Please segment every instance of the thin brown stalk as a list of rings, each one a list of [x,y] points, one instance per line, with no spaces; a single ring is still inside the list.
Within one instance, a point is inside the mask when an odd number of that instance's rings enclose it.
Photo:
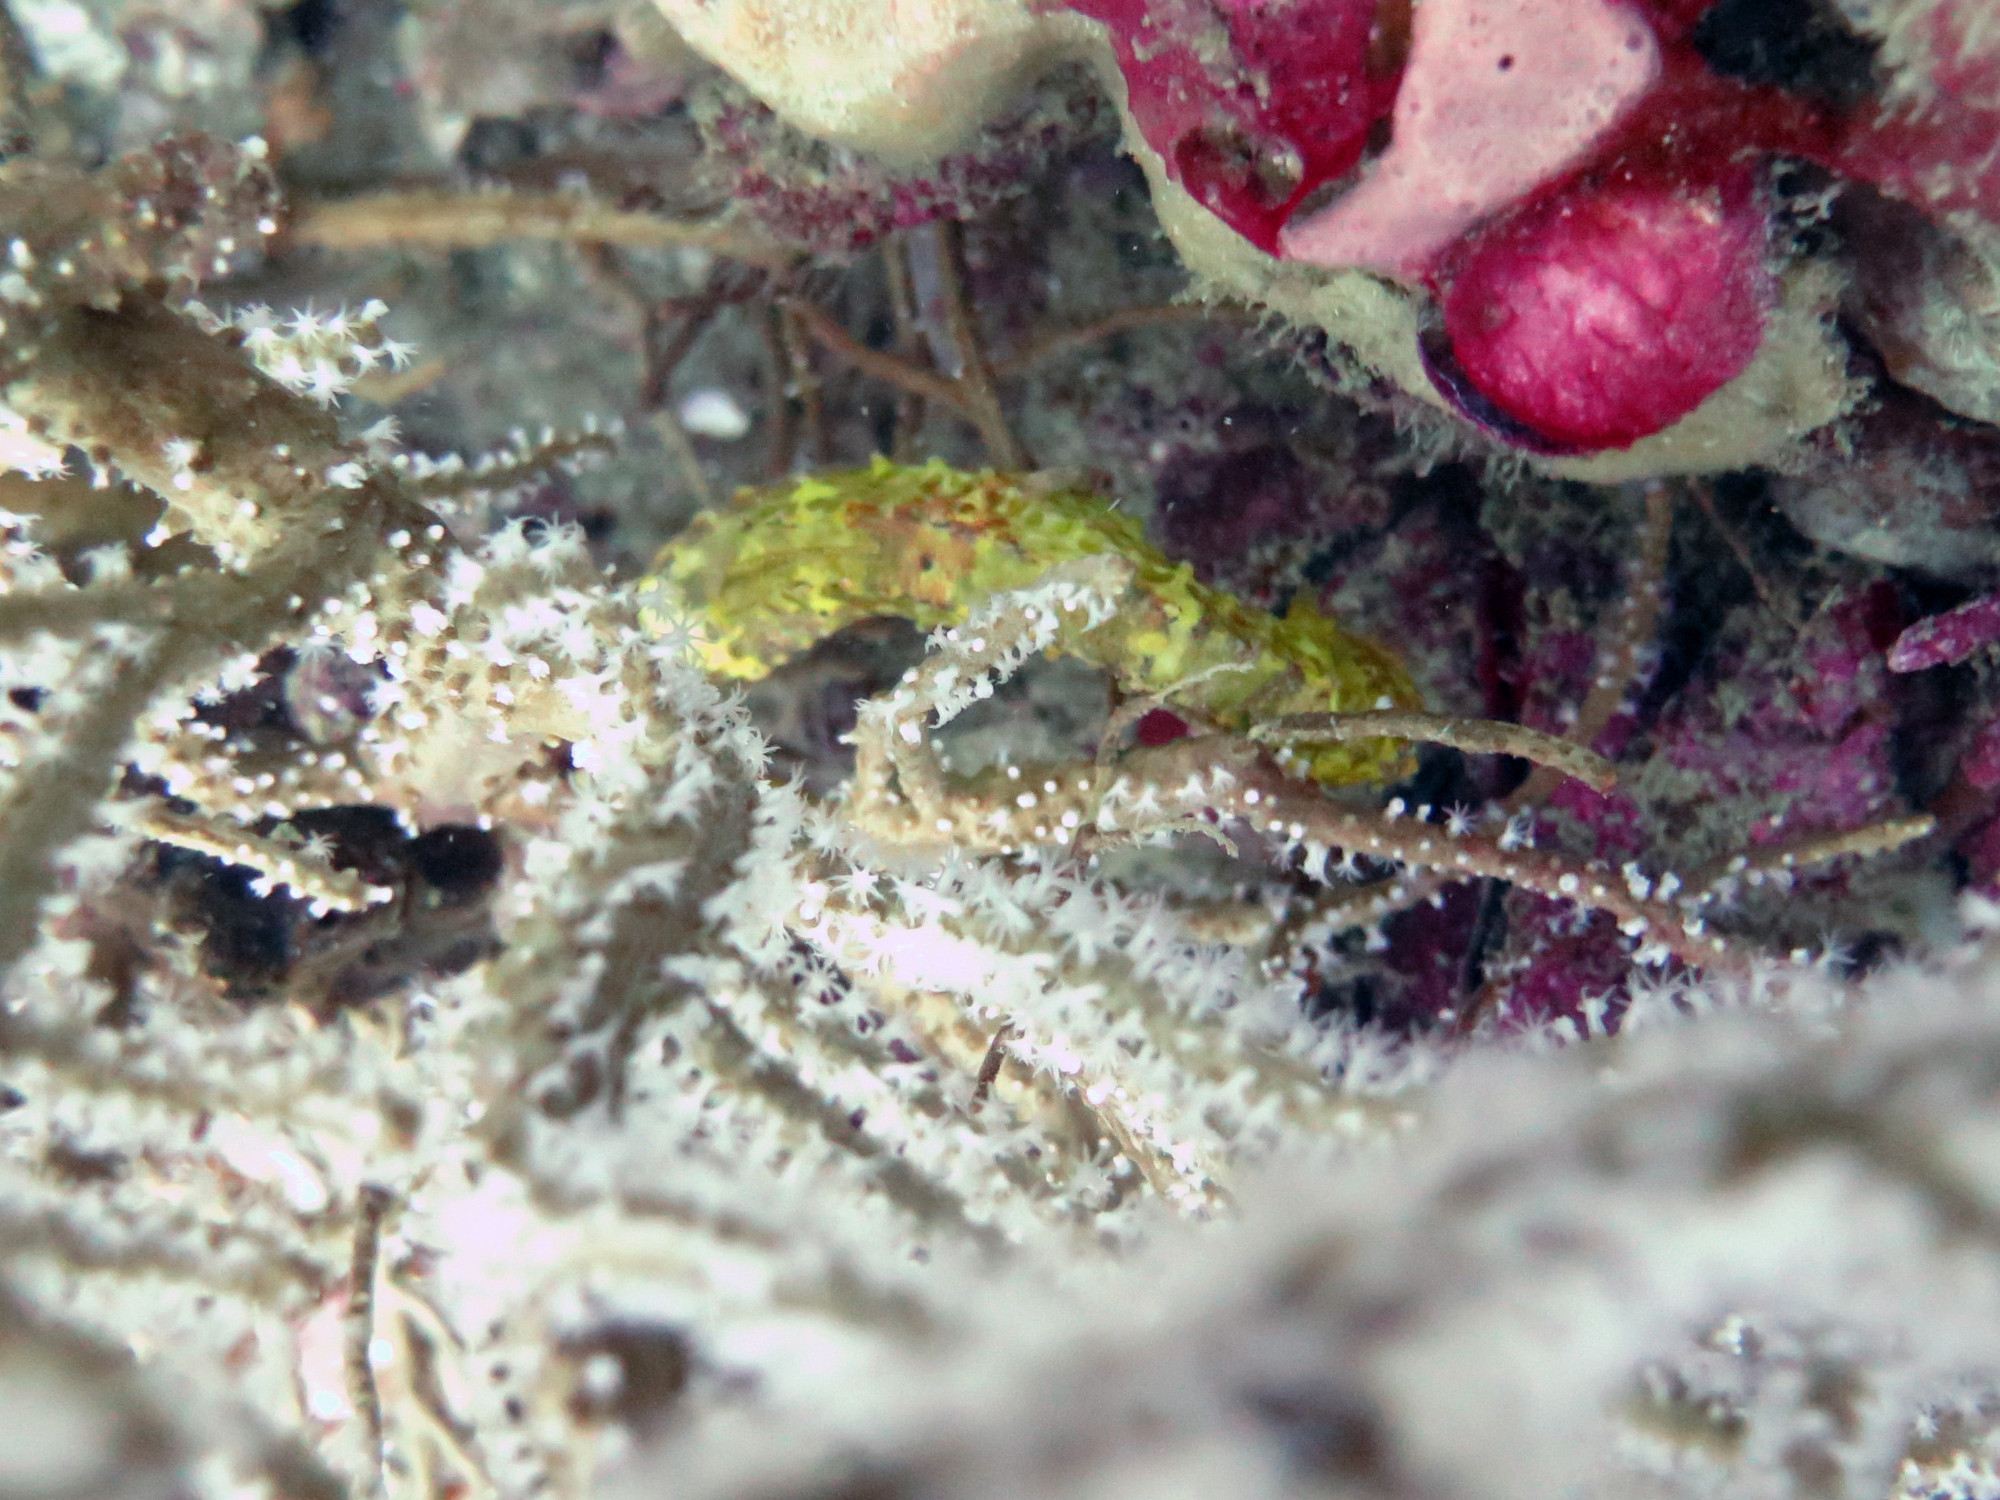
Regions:
[[[766,405],[766,474],[774,482],[783,479],[792,472],[798,444],[797,406],[792,398],[790,357],[782,327],[783,313],[781,304],[765,307],[760,323],[768,393]]]
[[[956,375],[941,374],[923,366],[905,354],[872,349],[853,337],[838,321],[804,298],[789,298],[781,305],[815,342],[862,373],[892,385],[912,397],[949,408],[974,425],[994,465],[1017,472],[1033,468],[1033,459],[1006,419],[994,369],[967,294],[962,229],[953,221],[936,226],[937,264],[945,335],[961,367]],[[905,275],[901,295],[913,303]],[[895,275],[892,271],[892,301],[897,297]]]
[[[1461,878],[1487,877],[1610,914],[1631,935],[1657,945],[1697,967],[1742,973],[1753,956],[1670,902],[1656,898],[1608,866],[1412,818],[1357,809],[1332,800],[1315,785],[1288,776],[1248,741],[1226,736],[1207,736],[1131,752],[1121,767],[1133,783],[1172,788],[1207,783],[1207,811],[1224,821],[1235,819],[1310,851],[1338,850]]]
[[[910,267],[907,240],[900,234],[892,238],[885,247],[883,259],[889,303],[896,333],[896,352],[913,365],[922,340]],[[918,443],[926,415],[926,399],[906,389],[899,394],[894,411],[893,457],[906,463],[918,457]]]
[[[1024,472],[1034,467],[1031,455],[1006,421],[992,363],[969,298],[962,226],[952,219],[938,224],[938,266],[947,330],[964,368],[958,382],[973,421],[995,465],[1010,471]]]
[[[1148,328],[1222,320],[1249,321],[1246,315],[1233,308],[1212,306],[1198,303],[1143,304],[1117,309],[1081,325],[1040,335],[1005,357],[993,362],[994,377],[1003,380],[1017,378],[1044,362],[1069,355],[1119,335]]]
[[[824,412],[819,380],[812,364],[811,342],[800,325],[793,304],[780,304],[778,311],[778,335],[787,367],[788,389],[798,408],[802,459],[808,469],[824,463],[826,454]]]
[[[1586,749],[1595,743],[1628,696],[1643,656],[1657,635],[1673,528],[1674,492],[1664,481],[1648,482],[1637,558],[1632,569],[1627,596],[1609,637],[1598,653],[1592,684],[1563,740]],[[1501,805],[1508,814],[1540,805],[1556,790],[1564,773],[1551,767],[1541,765]],[[1468,1037],[1503,993],[1504,986],[1490,980],[1471,994],[1462,1008],[1453,1031]],[[1500,899],[1505,892],[1497,885],[1489,888],[1490,899]]]
[[[716,505],[718,498],[688,432],[672,412],[656,411],[648,418],[651,425],[701,509],[711,509]]]
[[[376,1336],[376,1292],[381,1230],[392,1199],[387,1191],[373,1184],[362,1187],[350,1267],[346,1321],[345,1364],[352,1405],[362,1417],[376,1471],[371,1489],[380,1490],[384,1459],[384,1423],[380,1393],[374,1374],[371,1348]]]
[[[972,1105],[976,1109],[986,1101],[1006,1059],[1005,1044],[1015,1033],[1012,1022],[1003,1021],[993,1035],[978,1071],[972,1096]]]
[[[796,258],[744,222],[726,218],[687,220],[617,209],[581,194],[414,188],[301,204],[288,225],[291,243],[347,251],[399,246],[446,250],[481,248],[512,240],[539,240],[575,244],[605,244],[634,249],[701,248],[734,260],[779,270]]]
[[[835,319],[810,302],[795,298],[785,302],[812,339],[857,370],[929,402],[944,405],[976,423],[976,417],[958,383],[919,366],[895,354],[869,348],[846,331]]]
[[[1286,715],[1251,727],[1250,737],[1259,741],[1307,742],[1389,738],[1433,743],[1477,754],[1504,755],[1526,760],[1548,771],[1579,780],[1603,793],[1618,782],[1615,766],[1583,745],[1516,724],[1403,710],[1354,713],[1318,713]]]
[[[1714,530],[1731,552],[1748,577],[1760,603],[1768,610],[1781,617],[1783,613],[1776,593],[1756,564],[1748,545],[1738,530],[1723,517],[1716,503],[1712,485],[1698,480],[1689,487],[1690,494]]]
[[[1712,892],[1736,882],[1758,884],[1848,856],[1872,856],[1892,851],[1932,835],[1938,821],[1927,813],[1910,817],[1889,819],[1834,833],[1808,835],[1736,854],[1703,867],[1690,877],[1689,888],[1694,893]]]
[[[1628,582],[1627,594],[1607,640],[1599,650],[1590,689],[1563,739],[1586,749],[1592,747],[1626,701],[1645,655],[1657,637],[1673,528],[1675,491],[1663,480],[1651,480],[1645,485],[1645,510],[1639,536],[1639,551]],[[1534,806],[1546,800],[1561,779],[1557,771],[1540,768],[1509,799],[1510,807]]]
[[[672,302],[647,304],[644,338],[644,375],[640,398],[642,409],[660,409],[668,403],[672,378],[709,327],[725,301],[721,294],[711,288],[692,298]]]

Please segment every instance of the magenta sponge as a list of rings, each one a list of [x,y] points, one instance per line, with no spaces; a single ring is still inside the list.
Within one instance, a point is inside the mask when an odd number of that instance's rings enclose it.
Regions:
[[[1757,350],[1778,290],[1767,253],[1768,222],[1751,172],[1740,168],[1722,183],[1698,187],[1669,181],[1587,181],[1504,217],[1460,244],[1439,276],[1447,350],[1432,351],[1432,367],[1441,387],[1474,417],[1529,447],[1552,451],[1586,451],[1625,446],[1680,419],[1746,367]]]

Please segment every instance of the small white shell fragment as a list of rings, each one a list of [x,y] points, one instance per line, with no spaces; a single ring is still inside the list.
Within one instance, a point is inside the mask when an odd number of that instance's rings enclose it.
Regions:
[[[678,414],[682,427],[692,434],[722,441],[736,441],[747,435],[751,425],[750,416],[728,392],[717,388],[702,388],[691,393],[680,402]]]

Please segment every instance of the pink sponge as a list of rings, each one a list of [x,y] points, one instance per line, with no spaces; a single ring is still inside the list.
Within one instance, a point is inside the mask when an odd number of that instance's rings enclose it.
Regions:
[[[1722,182],[1705,186],[1625,175],[1581,182],[1532,202],[1461,243],[1439,269],[1444,345],[1429,349],[1440,386],[1472,415],[1527,446],[1562,452],[1622,447],[1681,418],[1750,363],[1778,290],[1767,260],[1767,221],[1750,169],[1738,167]]]
[[[1576,167],[1603,141],[1660,77],[1660,48],[1643,18],[1615,0],[1427,0],[1415,9],[1407,74],[1394,101],[1391,140],[1348,193],[1286,225],[1279,243],[1285,256],[1324,266],[1356,266],[1419,281],[1440,252],[1479,220]]]

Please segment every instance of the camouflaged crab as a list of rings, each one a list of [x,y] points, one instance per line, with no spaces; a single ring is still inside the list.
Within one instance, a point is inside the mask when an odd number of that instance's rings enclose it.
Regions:
[[[1135,522],[1061,478],[962,474],[938,463],[907,469],[879,460],[870,468],[743,494],[661,555],[660,582],[693,616],[681,622],[710,671],[751,680],[836,630],[879,615],[901,615],[931,629],[928,658],[861,710],[846,813],[863,831],[896,844],[1014,856],[1044,847],[1090,853],[1111,845],[1202,832],[1232,849],[1249,839],[1278,866],[1333,888],[1335,899],[1283,925],[1286,939],[1366,923],[1458,880],[1498,881],[1613,918],[1639,961],[1745,973],[1755,950],[1710,928],[1704,910],[1716,893],[1630,861],[1619,867],[1534,848],[1530,810],[1565,777],[1608,791],[1617,773],[1589,747],[1628,688],[1632,659],[1656,620],[1657,588],[1641,586],[1597,691],[1562,739],[1510,724],[1426,714],[1392,655],[1301,603],[1281,618],[1257,613],[1156,552]],[[934,734],[1042,652],[1074,655],[1108,672],[1119,697],[1090,761],[1059,765],[1003,764],[955,776]],[[1505,804],[1482,810],[1365,806],[1359,790],[1407,772],[1407,740],[1519,757],[1543,768]],[[1898,845],[1929,831],[1919,817],[1769,854],[1779,870]],[[1651,550],[1662,555],[1670,504],[1655,486]],[[1381,880],[1386,866],[1402,866],[1404,879]]]

